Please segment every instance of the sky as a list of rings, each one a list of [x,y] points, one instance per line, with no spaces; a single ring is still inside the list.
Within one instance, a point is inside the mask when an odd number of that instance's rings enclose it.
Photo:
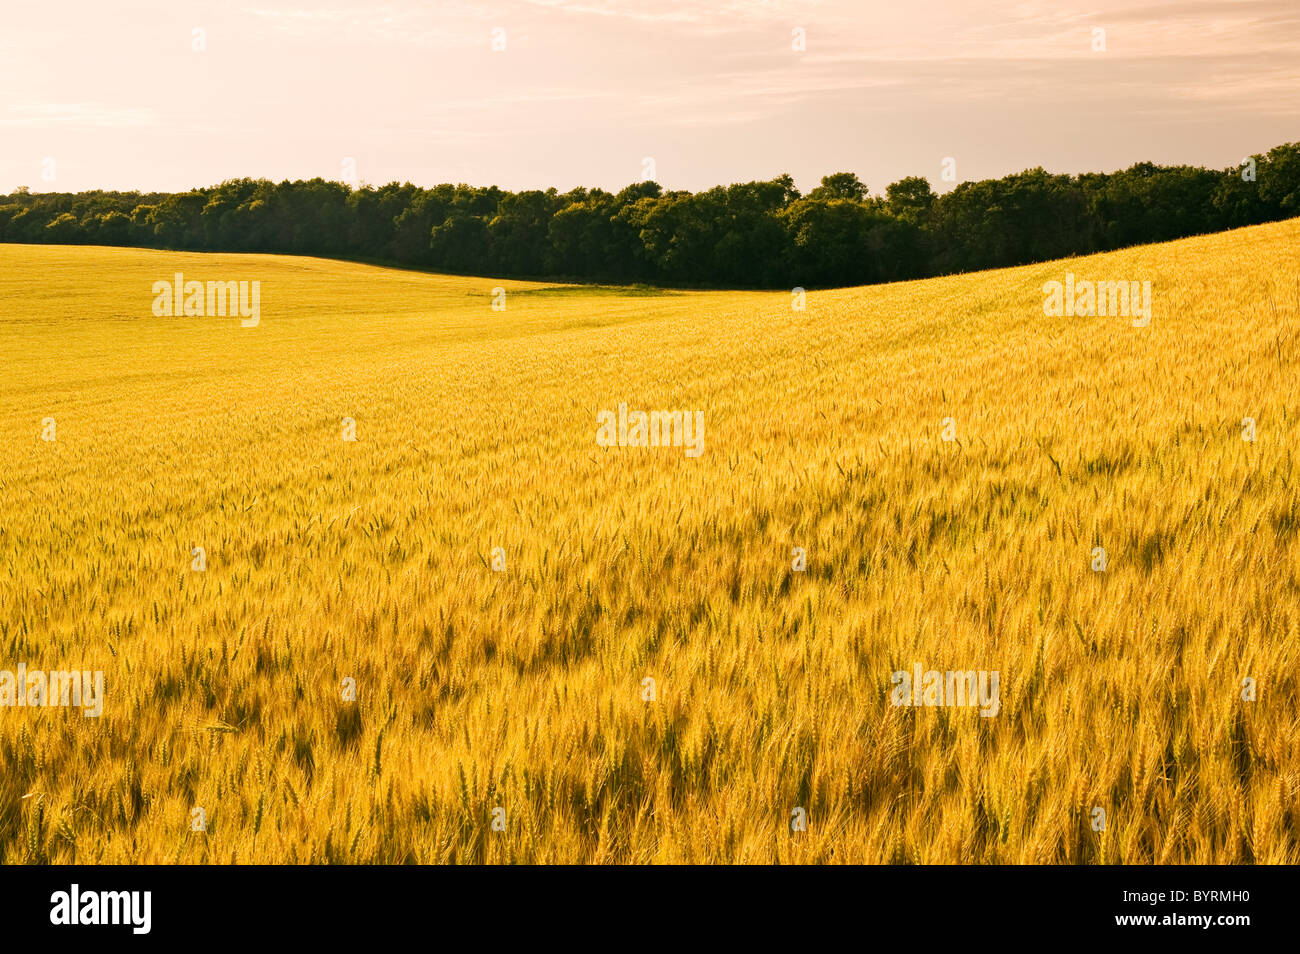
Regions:
[[[510,189],[600,187],[613,191],[645,178],[688,190],[790,174],[805,193],[830,172],[855,171],[875,194],[904,175],[925,175],[940,192],[960,181],[1001,176],[1040,165],[1053,172],[1112,171],[1144,160],[1225,168],[1279,143],[1300,140],[1300,0],[1024,0],[502,0],[193,2],[189,0],[48,0],[6,6],[0,26],[0,193],[25,185],[35,192],[99,189],[178,191],[240,177],[467,183]]]

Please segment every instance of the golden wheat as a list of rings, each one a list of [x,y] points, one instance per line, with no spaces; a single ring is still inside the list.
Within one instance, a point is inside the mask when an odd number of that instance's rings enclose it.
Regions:
[[[790,294],[596,289],[426,275],[304,258],[1,245],[0,665],[105,671],[104,715],[90,719],[74,708],[0,708],[0,862],[717,862],[1292,863],[1300,862],[1300,546],[1296,480],[1300,220],[1081,259],[913,283],[809,293],[806,312],[792,311]],[[1154,320],[1144,329],[1119,318],[1045,318],[1042,284],[1065,274],[1153,281]],[[179,270],[199,280],[260,280],[263,320],[153,317],[151,285]],[[618,406],[703,411],[704,453],[597,446],[596,414]],[[917,665],[1001,673],[1000,712],[890,705],[891,673]],[[793,809],[805,809],[807,832],[791,831]],[[1096,546],[1108,554],[1105,573],[1089,566]],[[490,308],[496,285],[506,288],[506,311]],[[806,548],[807,571],[792,569],[793,548]]]

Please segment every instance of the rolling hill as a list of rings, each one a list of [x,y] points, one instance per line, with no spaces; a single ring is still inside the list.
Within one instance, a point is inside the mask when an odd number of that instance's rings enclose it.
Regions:
[[[1300,513],[1294,468],[1300,433],[1300,219],[1089,257],[891,285],[792,294],[593,288],[423,274],[310,258],[0,244],[0,669],[103,671],[102,715],[67,707],[0,707],[0,862],[695,862],[1300,863]],[[260,317],[156,317],[154,284],[185,280],[260,282]],[[1045,283],[1149,280],[1153,319],[1044,314]],[[897,703],[895,672],[997,672],[998,711]],[[598,414],[699,411],[701,450],[598,444]]]

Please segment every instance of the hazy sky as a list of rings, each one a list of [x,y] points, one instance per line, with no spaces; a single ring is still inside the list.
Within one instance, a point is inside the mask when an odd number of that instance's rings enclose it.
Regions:
[[[854,170],[876,192],[906,174],[926,175],[939,189],[943,157],[955,158],[958,180],[998,176],[1037,165],[1063,172],[1118,169],[1144,159],[1224,167],[1281,142],[1300,140],[1300,0],[1026,0],[470,0],[207,3],[184,0],[48,1],[6,5],[0,27],[0,190],[73,191],[93,188],[179,190],[237,177],[342,179],[348,156],[362,181],[463,182],[517,189],[586,185],[617,189],[641,178],[646,156],[664,187],[693,189],[790,173],[805,192],[829,171]],[[1097,27],[1105,31],[1105,52],[1093,50]],[[495,29],[504,30],[505,50],[492,49]],[[806,51],[794,50],[796,28],[804,30]]]

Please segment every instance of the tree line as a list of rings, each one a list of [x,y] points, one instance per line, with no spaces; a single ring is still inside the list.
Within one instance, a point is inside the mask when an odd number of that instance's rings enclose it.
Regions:
[[[1020,264],[1208,233],[1300,215],[1300,144],[1291,142],[1225,170],[1140,163],[1120,172],[1056,176],[1039,167],[999,179],[965,182],[939,196],[924,177],[905,177],[874,196],[853,172],[828,175],[805,197],[787,176],[695,192],[665,191],[655,182],[636,183],[616,193],[595,189],[508,192],[495,187],[444,184],[425,189],[406,182],[356,188],[323,179],[275,182],[243,178],[183,193],[93,192],[32,194],[25,187],[0,198],[0,242],[90,244],[209,251],[288,253],[346,258],[464,274],[688,286],[783,288],[857,285]]]

